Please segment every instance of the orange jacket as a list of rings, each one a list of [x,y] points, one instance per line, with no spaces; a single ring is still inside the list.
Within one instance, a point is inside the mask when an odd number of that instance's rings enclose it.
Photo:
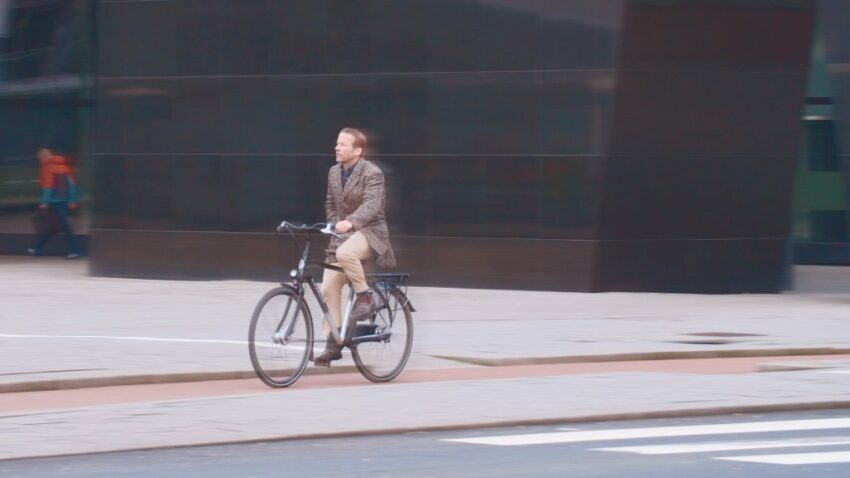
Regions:
[[[58,202],[76,202],[76,182],[71,169],[66,159],[61,156],[53,156],[45,164],[40,165],[39,182],[41,190],[41,203],[46,204]],[[56,184],[57,180],[68,181],[64,184]]]

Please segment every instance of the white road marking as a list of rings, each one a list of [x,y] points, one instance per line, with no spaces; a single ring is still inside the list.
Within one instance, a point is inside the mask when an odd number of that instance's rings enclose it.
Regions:
[[[45,335],[11,334],[0,334],[0,338],[40,339],[85,340],[117,340],[130,341],[153,342],[180,343],[220,344],[247,346],[249,341],[226,340],[216,339],[196,339],[134,336],[81,336]],[[258,349],[272,349],[279,350],[283,348],[301,351],[308,345],[298,345],[293,343],[283,346],[267,342],[261,342],[255,344]],[[267,359],[270,357],[261,357]]]
[[[792,454],[760,455],[725,457],[718,457],[719,460],[736,461],[756,463],[786,465],[805,465],[816,464],[839,463],[846,463],[850,462],[850,451],[841,451],[837,452],[808,453]]]
[[[671,437],[741,433],[753,433],[804,430],[814,430],[850,428],[850,418],[840,418],[838,419],[824,419],[756,422],[705,425],[661,427],[560,432],[448,439],[443,441],[498,446],[513,446],[617,440],[657,437]]]
[[[594,450],[603,451],[618,452],[651,455],[697,453],[724,451],[780,448],[850,445],[850,437],[819,437],[815,438],[790,439],[767,441],[736,441],[669,444],[663,444],[640,446],[598,448]]]
[[[161,337],[127,336],[107,336],[85,335],[71,336],[73,335],[38,335],[16,334],[0,334],[0,338],[42,339],[61,339],[108,340],[140,341],[159,342],[186,343],[203,343],[226,344],[247,345],[247,341],[208,339],[165,338]]]

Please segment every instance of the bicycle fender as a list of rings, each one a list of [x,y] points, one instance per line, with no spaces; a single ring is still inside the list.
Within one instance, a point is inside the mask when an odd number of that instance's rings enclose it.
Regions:
[[[416,312],[417,310],[413,305],[411,299],[406,295],[405,294],[406,304],[410,306],[410,307],[411,312]]]
[[[295,287],[288,283],[280,283],[279,286],[281,288],[290,291],[295,294],[303,297],[303,296],[299,290]]]

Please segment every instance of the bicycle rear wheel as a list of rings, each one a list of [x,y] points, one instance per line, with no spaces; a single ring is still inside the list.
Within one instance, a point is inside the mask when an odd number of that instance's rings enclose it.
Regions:
[[[358,321],[355,336],[377,336],[377,338],[351,345],[352,358],[359,372],[371,382],[386,382],[392,380],[402,371],[408,360],[412,349],[413,334],[412,311],[406,296],[398,289],[387,290],[388,307],[381,307],[369,321]]]
[[[249,329],[249,350],[252,365],[258,377],[270,387],[278,388],[287,387],[296,381],[304,371],[313,347],[313,332],[311,315],[305,301],[291,289],[280,287],[270,291],[261,298],[254,310]]]

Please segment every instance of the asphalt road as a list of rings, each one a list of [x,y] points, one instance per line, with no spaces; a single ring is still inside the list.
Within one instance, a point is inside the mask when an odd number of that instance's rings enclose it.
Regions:
[[[850,477],[850,409],[794,413],[705,417],[619,422],[569,424],[540,427],[494,428],[445,432],[262,443],[116,453],[0,462],[0,476],[22,478],[47,477],[277,477],[281,476],[354,477],[361,476],[378,477],[644,477],[752,477],[769,478],[811,476],[826,477]],[[377,406],[375,420],[381,419]]]

